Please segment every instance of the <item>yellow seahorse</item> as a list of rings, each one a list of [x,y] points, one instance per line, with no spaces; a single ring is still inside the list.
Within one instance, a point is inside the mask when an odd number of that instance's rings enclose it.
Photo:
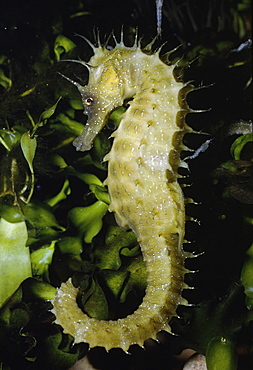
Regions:
[[[80,62],[89,69],[89,84],[84,87],[74,81],[81,94],[84,106],[84,113],[89,117],[83,132],[74,142],[77,150],[85,151],[91,148],[93,140],[105,124],[112,111],[128,101],[128,107],[117,130],[112,135],[114,139],[111,150],[104,159],[108,162],[108,176],[105,183],[108,187],[111,201],[109,210],[114,213],[118,224],[123,228],[133,230],[140,244],[148,275],[146,293],[141,304],[134,313],[124,318],[113,321],[97,320],[86,315],[78,306],[76,300],[77,290],[72,284],[70,279],[61,285],[53,302],[56,322],[62,326],[65,332],[74,336],[75,343],[86,342],[92,347],[101,346],[108,350],[119,347],[126,351],[134,344],[142,345],[147,338],[156,338],[156,334],[162,330],[170,331],[169,321],[175,315],[178,305],[187,303],[182,297],[181,293],[186,286],[183,275],[188,271],[184,266],[184,260],[188,255],[183,249],[185,226],[185,200],[181,187],[178,182],[178,167],[186,165],[180,158],[180,153],[184,147],[182,141],[184,134],[193,131],[185,124],[185,116],[190,110],[185,102],[186,98],[185,85],[174,77],[174,66],[166,64],[160,59],[160,50],[152,54],[150,44],[142,50],[137,39],[132,47],[125,47],[122,35],[120,40],[111,51],[99,42],[97,48],[89,42],[95,52],[88,63]]]

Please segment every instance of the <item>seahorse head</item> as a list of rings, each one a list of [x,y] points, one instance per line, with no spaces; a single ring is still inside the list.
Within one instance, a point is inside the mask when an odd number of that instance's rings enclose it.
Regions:
[[[88,84],[84,87],[76,83],[75,84],[78,88],[81,94],[84,107],[84,112],[88,117],[88,119],[82,134],[75,139],[73,143],[77,150],[84,151],[88,150],[91,148],[93,140],[105,124],[110,113],[116,108],[122,105],[124,100],[124,84],[120,76],[119,53],[116,49],[112,50],[108,50],[104,47],[93,48],[95,53],[88,63],[83,63],[89,70],[89,79]]]

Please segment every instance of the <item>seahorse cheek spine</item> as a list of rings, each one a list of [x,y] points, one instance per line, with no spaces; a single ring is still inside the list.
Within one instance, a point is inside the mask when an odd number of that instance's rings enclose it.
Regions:
[[[119,347],[127,351],[132,344],[142,345],[147,338],[156,338],[157,333],[162,330],[170,331],[169,320],[175,315],[178,305],[186,303],[181,294],[186,285],[184,281],[184,275],[187,271],[184,266],[186,254],[183,249],[185,221],[185,202],[181,187],[178,183],[178,166],[184,164],[180,159],[180,152],[183,148],[182,139],[183,135],[191,130],[179,116],[182,109],[179,103],[179,94],[184,85],[176,81],[173,75],[173,67],[165,64],[160,60],[158,53],[149,55],[143,52],[136,44],[131,48],[125,47],[121,41],[112,51],[101,46],[94,48],[95,54],[89,62],[90,68],[89,84],[84,88],[78,86],[84,101],[91,94],[94,103],[92,107],[86,107],[85,111],[88,116],[87,126],[75,143],[78,149],[85,150],[90,147],[95,136],[102,128],[110,112],[127,99],[131,100],[118,128],[112,135],[114,139],[111,150],[104,159],[108,162],[108,176],[105,182],[111,198],[110,211],[114,212],[117,221],[120,226],[134,231],[140,244],[148,275],[146,293],[141,304],[135,312],[125,318],[112,321],[100,321],[89,317],[81,311],[76,302],[77,290],[69,280],[61,285],[53,302],[56,322],[62,326],[65,332],[74,336],[76,342],[88,342],[90,347],[101,346],[109,349]]]

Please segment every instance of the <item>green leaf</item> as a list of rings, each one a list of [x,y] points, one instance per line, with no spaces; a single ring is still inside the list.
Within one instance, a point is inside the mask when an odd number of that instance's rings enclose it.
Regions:
[[[105,187],[100,185],[92,184],[89,187],[90,189],[95,195],[97,199],[107,204],[108,206],[110,203],[110,198],[108,193]]]
[[[19,141],[21,137],[27,130],[27,129],[21,126],[13,126],[11,130],[6,130],[4,129],[0,130],[0,141],[5,148],[9,151],[12,149],[15,144]]]
[[[55,40],[54,47],[54,51],[56,59],[58,62],[61,58],[61,55],[68,52],[76,47],[76,46],[71,40],[66,37],[62,35],[58,35]]]
[[[127,248],[127,247],[122,249],[121,251],[121,255],[128,257],[135,257],[139,255],[140,253],[140,247],[138,243],[137,245],[132,248]]]
[[[116,299],[119,297],[123,289],[126,280],[129,276],[129,272],[128,271],[120,270],[116,271],[110,270],[102,270],[101,273],[108,287],[115,298]]]
[[[104,244],[105,243],[101,242],[101,245],[96,245],[96,247],[91,255],[94,261],[96,261],[96,265],[101,269],[117,270],[121,267],[122,261],[120,257],[120,252],[121,248],[120,239],[118,240],[118,244],[116,238],[111,242],[112,243],[108,243]]]
[[[50,118],[54,113],[60,100],[61,100],[61,97],[60,97],[55,104],[41,114],[39,121],[40,122],[42,122]]]
[[[62,187],[62,188],[58,194],[52,198],[49,199],[45,202],[51,207],[53,207],[61,201],[67,198],[67,196],[71,194],[71,190],[69,185],[69,181],[66,179]]]
[[[12,82],[13,83],[10,77],[8,77],[12,75],[10,72],[10,60],[7,56],[3,55],[0,55],[0,65],[4,68],[0,68],[0,85],[5,89],[8,91],[9,91],[12,86]],[[9,76],[7,76],[6,71],[8,71]]]
[[[51,165],[56,166],[60,168],[64,168],[68,166],[66,162],[62,156],[58,154],[54,153],[49,160]]]
[[[9,325],[15,330],[15,329],[17,330],[22,328],[26,326],[30,319],[30,316],[28,312],[24,309],[20,308],[16,308],[11,312],[10,321]]]
[[[25,220],[25,217],[18,206],[11,205],[5,204],[0,204],[0,217],[2,217],[7,221],[11,223],[13,223],[20,222]]]
[[[32,270],[34,275],[43,275],[48,270],[48,266],[52,263],[53,256],[55,249],[55,245],[56,241],[52,241],[50,245],[46,247],[46,246],[35,251],[31,253],[31,260]]]
[[[24,291],[24,295],[29,296],[30,299],[52,300],[55,296],[56,290],[56,288],[49,284],[45,282],[37,280],[38,279],[28,278],[22,285],[22,287]]]
[[[96,236],[101,229],[103,224],[102,219],[106,213],[108,208],[108,205],[100,201],[98,201],[93,204],[89,206],[85,207],[75,207],[69,211],[68,217],[70,221],[78,230],[80,236],[81,234],[84,238],[85,243],[91,243],[94,236]]]
[[[50,124],[50,128],[61,132],[68,133],[74,136],[80,135],[83,130],[84,126],[83,124],[75,120],[67,115],[63,113],[61,113],[57,115],[57,116]]]
[[[241,280],[242,284],[244,287],[244,291],[247,297],[251,299],[253,299],[253,243],[249,249],[248,249],[246,253],[246,257],[241,273]]]
[[[31,202],[23,208],[25,219],[29,222],[29,239],[30,239],[30,236],[39,237],[40,241],[50,242],[57,239],[59,235],[59,232],[65,231],[65,228],[59,225],[50,207],[44,203],[36,202]],[[29,240],[29,244],[33,243],[36,239],[34,240]]]
[[[29,248],[26,247],[27,238],[28,238],[26,226],[24,221],[17,223],[10,223],[2,218],[0,221],[0,272],[1,270],[0,279],[0,307],[8,299],[25,279],[31,276],[31,269]]]
[[[100,181],[98,177],[93,174],[87,173],[80,173],[76,172],[76,176],[86,183],[88,185],[97,185],[101,186],[103,185],[101,181]]]
[[[110,151],[111,145],[111,143],[107,136],[102,132],[100,132],[96,137],[93,143],[93,146],[91,150],[90,149],[90,154],[92,158],[94,165],[99,168],[105,171],[107,167],[107,163],[103,161],[106,154]]]
[[[76,176],[77,177],[88,185],[94,185],[103,186],[102,182],[101,181],[98,177],[93,174],[89,173],[83,173],[79,172],[72,167],[73,166],[68,166],[66,169],[66,175]]]
[[[59,249],[62,254],[69,254],[78,255],[81,253],[82,253],[83,248],[82,237],[81,235],[77,235],[75,236],[67,236],[60,238],[60,239],[57,244],[58,244]]]
[[[126,110],[127,109],[123,106],[119,108],[114,111],[113,112],[110,116],[110,119],[113,120],[116,126],[117,127],[118,127],[121,121],[123,113],[124,114]]]
[[[77,17],[81,17],[85,15],[89,15],[93,13],[86,11],[79,11],[81,12],[77,12],[73,14],[71,14],[70,19],[72,19]]]
[[[63,338],[61,333],[57,333],[47,337],[42,341],[41,341],[39,354],[37,358],[33,364],[30,368],[32,370],[39,370],[50,369],[65,370],[70,368],[77,361],[78,357],[78,353],[67,353],[59,349]]]
[[[20,303],[22,299],[22,287],[20,286],[9,298],[0,310],[0,319],[1,323],[6,323],[4,324],[9,325],[10,323],[11,314],[13,310],[13,307]]]
[[[253,134],[249,133],[251,134],[246,134],[239,137],[234,141],[230,148],[231,154],[234,158],[236,160],[240,160],[241,158],[241,153],[245,145],[250,142],[253,142]]]
[[[118,270],[122,264],[121,255],[121,251],[125,248],[130,248],[135,247],[137,243],[135,234],[131,231],[127,232],[123,230],[118,226],[109,226],[105,239],[105,243],[101,242],[95,247],[92,253],[92,257],[95,262],[96,260],[96,266],[102,269],[114,270]]]
[[[1,67],[0,70],[0,84],[4,89],[9,90],[11,88],[12,84],[12,80],[8,77],[5,74],[3,69]]]
[[[47,120],[53,115],[59,102],[61,99],[61,97],[60,97],[55,104],[41,114],[39,119],[36,125],[32,117],[28,111],[26,112],[28,117],[30,120],[33,126],[33,128],[30,133],[30,138],[32,138],[33,139],[36,132],[38,128],[46,124]]]
[[[234,342],[228,339],[221,336],[216,337],[212,338],[207,347],[206,354],[206,361],[208,370],[237,370],[237,350],[236,346]]]
[[[236,166],[237,162],[229,160],[230,161],[225,162],[221,164],[221,168],[225,168],[224,169],[229,171],[231,173],[236,173],[238,172],[238,168],[237,164]]]
[[[27,203],[29,202],[33,193],[34,187],[34,179],[33,162],[36,150],[37,145],[37,141],[35,137],[31,138],[28,131],[22,135],[21,140],[21,148],[25,158],[28,164],[31,174],[31,185],[29,195],[27,199]]]
[[[30,137],[28,132],[27,132],[23,134],[21,138],[21,146],[24,156],[26,159],[28,163],[31,172],[33,172],[33,167],[32,163],[35,155],[37,144],[36,138],[32,138]]]
[[[75,98],[77,99],[70,99],[69,102],[70,106],[75,110],[83,110],[84,108],[82,102],[83,101],[79,98]]]
[[[146,289],[147,279],[146,267],[141,255],[140,257],[134,258],[126,269],[129,273],[129,278],[121,294],[120,298],[120,302],[124,302],[125,301],[128,294],[131,290],[138,290],[140,291]]]
[[[50,207],[45,204],[37,202],[27,204],[24,208],[24,212],[26,220],[28,220],[36,229],[40,230],[40,233],[43,229],[47,229],[51,227],[64,231],[65,229],[61,226],[58,223],[53,213],[52,212]]]
[[[234,338],[242,326],[245,321],[246,311],[244,300],[245,296],[241,287],[237,282],[230,285],[227,291],[228,293],[222,299],[210,300],[201,302],[194,310],[190,320],[188,319],[188,324],[183,327],[181,334],[184,338],[184,344],[185,348],[191,348],[201,353],[205,354],[208,344],[213,337],[219,336],[227,338]],[[203,326],[205,329],[203,332]]]
[[[94,318],[98,320],[107,320],[109,312],[108,311],[108,306],[106,298],[104,292],[96,278],[94,281],[92,278],[92,286],[89,291],[90,293],[92,292],[89,297],[83,305],[84,309],[90,317]]]

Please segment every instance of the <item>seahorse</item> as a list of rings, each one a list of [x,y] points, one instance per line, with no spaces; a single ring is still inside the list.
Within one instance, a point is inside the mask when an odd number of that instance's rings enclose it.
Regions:
[[[140,244],[147,271],[147,288],[142,302],[135,312],[117,320],[97,320],[88,316],[78,306],[76,300],[78,289],[73,286],[70,279],[59,288],[53,303],[56,322],[62,326],[65,333],[71,334],[74,338],[75,343],[86,342],[91,348],[97,346],[104,347],[107,351],[113,348],[121,348],[126,352],[133,343],[142,346],[148,338],[156,339],[156,334],[163,330],[171,333],[169,322],[172,317],[177,315],[176,311],[179,305],[188,303],[182,296],[182,290],[188,287],[184,281],[184,275],[188,272],[183,263],[189,255],[183,248],[185,229],[185,201],[183,192],[178,180],[178,167],[187,165],[180,157],[180,153],[185,148],[182,141],[184,134],[193,130],[185,124],[185,116],[190,110],[186,102],[187,85],[174,76],[175,65],[170,65],[162,60],[160,56],[161,48],[155,52],[152,51],[152,42],[142,49],[137,37],[132,47],[125,46],[122,32],[120,43],[115,38],[115,48],[108,48],[99,41],[96,47],[87,39],[94,52],[88,63],[79,60],[89,71],[89,80],[87,85],[83,87],[79,83],[72,81],[81,93],[85,114],[89,117],[81,135],[74,140],[74,146],[81,151],[88,151],[92,146],[93,140],[103,127],[112,111],[124,104],[129,105],[116,131],[112,134],[113,144],[111,149],[104,159],[108,164],[108,176],[105,182],[108,188],[111,201],[109,211],[114,212],[117,223],[121,228],[133,230]]]

